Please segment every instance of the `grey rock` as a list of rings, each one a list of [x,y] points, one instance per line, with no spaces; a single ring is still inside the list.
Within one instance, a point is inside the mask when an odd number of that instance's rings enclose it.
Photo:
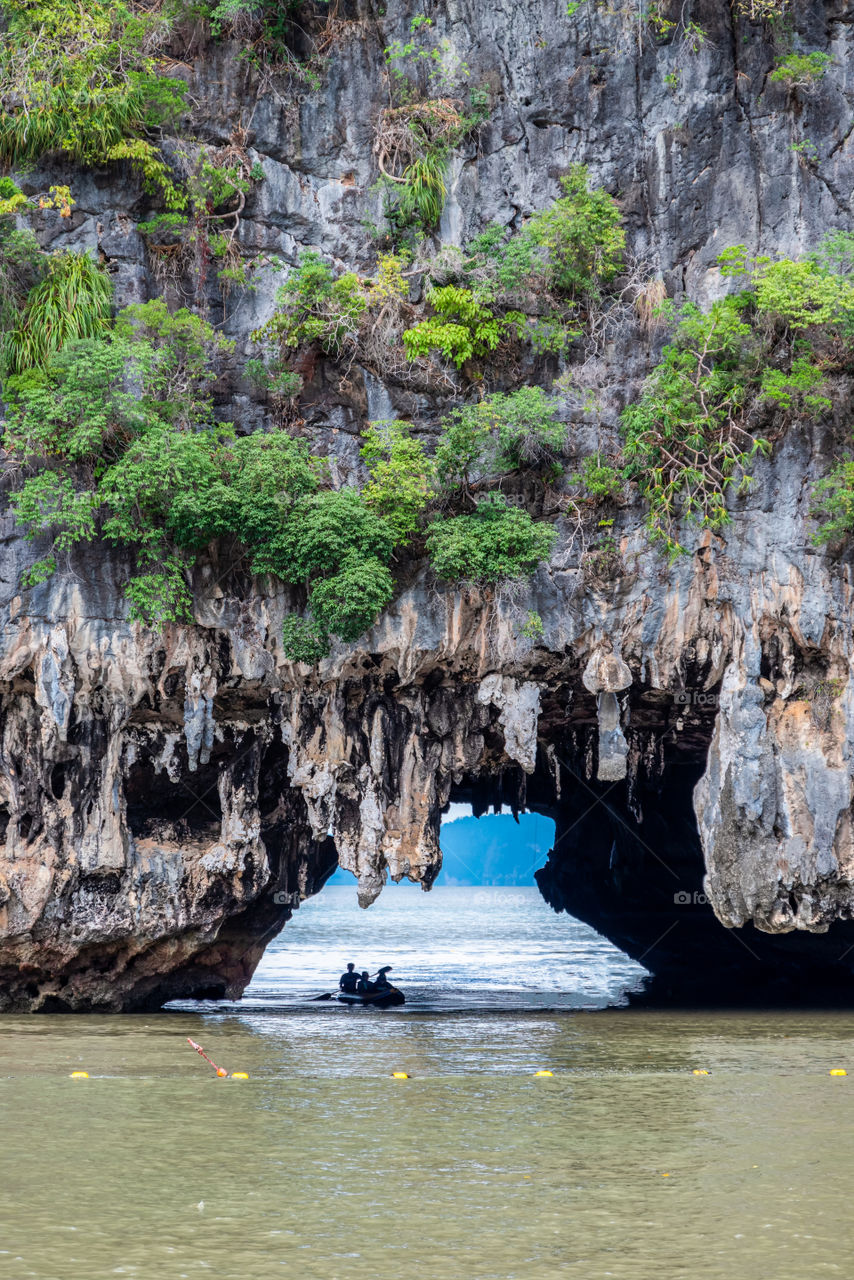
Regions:
[[[409,566],[396,601],[359,645],[338,647],[314,672],[284,660],[281,618],[295,606],[287,589],[206,560],[195,572],[196,624],[154,632],[129,622],[121,591],[128,563],[102,546],[72,556],[49,582],[23,592],[20,574],[38,553],[3,516],[0,801],[7,823],[0,855],[0,1008],[132,1009],[154,1006],[177,994],[238,995],[271,937],[339,863],[358,875],[360,901],[371,903],[388,877],[432,883],[440,867],[439,820],[450,799],[534,806],[557,815],[560,836],[540,883],[550,902],[585,916],[660,973],[723,956],[734,929],[762,967],[835,964],[854,914],[852,604],[851,564],[811,546],[810,491],[849,434],[846,413],[834,424],[789,427],[719,536],[684,530],[690,554],[670,565],[649,544],[636,501],[614,514],[621,569],[607,583],[585,576],[584,541],[564,520],[552,560],[514,599],[437,588],[422,568]],[[491,90],[489,124],[452,159],[441,237],[458,245],[493,220],[511,228],[559,194],[559,176],[577,160],[620,199],[632,250],[678,294],[707,303],[728,288],[715,263],[720,250],[743,241],[751,252],[800,252],[851,221],[854,26],[843,0],[804,0],[795,16],[800,39],[834,58],[816,94],[793,103],[767,79],[775,53],[758,26],[735,21],[729,5],[699,0],[691,14],[708,34],[696,55],[591,2],[568,21],[565,0],[453,0],[433,15],[445,59]],[[381,16],[367,0],[350,4],[319,91],[262,92],[234,46],[211,47],[192,64],[193,123],[200,139],[221,146],[240,122],[266,177],[248,201],[239,228],[243,252],[293,265],[303,248],[316,248],[347,269],[370,271],[374,252],[365,220],[379,220],[372,128],[386,100],[381,49],[408,34],[414,6],[407,0]],[[135,175],[118,169],[73,174],[74,218],[43,217],[42,242],[101,253],[115,274],[118,305],[159,293],[137,224],[147,206]],[[429,439],[445,403],[353,368],[348,384],[321,362],[302,400],[303,430],[341,485],[359,476],[358,431],[369,418],[408,416]],[[598,414],[566,401],[572,456],[619,439],[618,417],[656,359],[657,340],[628,322],[588,369],[601,402]],[[249,333],[272,314],[280,276],[259,265],[254,292],[224,302],[212,285],[210,313],[237,343],[236,371],[250,349]],[[270,410],[230,371],[217,410],[244,431],[269,426]],[[668,924],[678,886],[702,887],[710,900],[691,931]],[[541,614],[544,640],[534,645],[519,632],[527,608]],[[70,176],[47,165],[26,177],[33,191]],[[792,146],[809,138],[815,159]]]

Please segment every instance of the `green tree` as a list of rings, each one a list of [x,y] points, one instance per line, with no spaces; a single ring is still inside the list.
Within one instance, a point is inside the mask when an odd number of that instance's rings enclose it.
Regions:
[[[356,339],[361,318],[368,305],[368,300],[357,275],[348,273],[336,278],[331,268],[314,251],[305,251],[300,257],[298,266],[277,293],[277,313],[254,337],[270,337],[280,340],[284,346],[295,348],[316,342],[327,355],[340,356]]]
[[[409,360],[439,351],[442,356],[460,368],[470,358],[483,356],[497,347],[510,325],[509,317],[499,317],[489,307],[478,302],[472,291],[453,285],[428,289],[427,298],[436,315],[404,331],[403,339]]]
[[[434,519],[428,534],[427,546],[432,566],[438,577],[449,582],[471,580],[492,584],[505,580],[533,575],[540,563],[548,558],[557,533],[550,525],[534,521],[528,512],[518,507],[508,506],[500,495],[491,495],[478,505],[475,514]]]
[[[815,541],[820,544],[839,542],[849,538],[854,530],[854,459],[849,458],[836,464],[829,475],[817,483],[813,492],[812,516],[821,522],[815,534]]]
[[[131,3],[94,0],[84,6],[65,0],[0,0],[5,35],[0,45],[0,158],[11,164],[29,163],[49,153],[59,153],[87,166],[124,158],[136,164],[175,199],[181,200],[156,149],[145,136],[174,120],[181,110],[186,86],[180,78],[162,75],[155,50],[169,32],[170,20],[161,7],[146,11]]]
[[[557,420],[557,403],[538,387],[528,386],[509,393],[495,393],[473,404],[458,407],[445,418],[436,451],[436,469],[441,486],[446,492],[461,489],[467,492],[477,485],[514,471],[533,469],[547,470],[554,476],[559,468],[558,460],[566,445],[566,426]]]
[[[535,214],[527,223],[523,233],[534,244],[543,247],[547,254],[549,280],[554,288],[577,302],[594,303],[601,298],[603,289],[621,270],[625,245],[625,235],[617,202],[604,190],[590,187],[589,170],[583,165],[574,165],[560,183],[565,193],[547,209]]]
[[[670,552],[682,550],[675,533],[675,521],[682,515],[715,529],[728,520],[726,496],[732,486],[742,489],[749,483],[749,466],[757,453],[770,449],[766,440],[753,437],[742,424],[749,393],[761,370],[761,349],[745,314],[751,300],[738,294],[714,303],[707,315],[691,304],[685,307],[673,341],[663,349],[661,362],[646,382],[641,400],[625,409],[623,420],[628,477],[636,480],[649,505],[648,523],[653,536],[663,539]]]
[[[371,478],[363,493],[363,499],[368,508],[382,517],[391,529],[398,544],[406,544],[418,528],[420,519],[432,495],[434,487],[434,467],[426,456],[423,444],[411,436],[411,424],[397,421],[370,423],[364,433],[360,452]]]

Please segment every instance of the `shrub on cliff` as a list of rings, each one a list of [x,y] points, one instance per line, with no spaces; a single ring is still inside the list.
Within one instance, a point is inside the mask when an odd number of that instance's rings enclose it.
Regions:
[[[183,310],[170,317],[162,301],[127,308],[102,336],[71,340],[47,358],[44,367],[33,367],[8,382],[10,405],[3,444],[27,477],[9,500],[30,537],[50,537],[50,548],[31,570],[28,581],[40,581],[55,569],[57,553],[96,536],[100,528],[108,539],[135,548],[137,561],[146,578],[145,592],[128,583],[128,598],[153,601],[158,579],[163,584],[163,604],[154,604],[148,617],[186,616],[189,604],[188,590],[176,591],[179,565],[166,525],[173,495],[206,483],[226,429],[212,423],[209,393],[212,357],[231,346],[198,317]]]
[[[546,275],[551,287],[574,301],[589,305],[601,299],[603,289],[621,270],[625,245],[625,235],[617,202],[603,189],[591,188],[587,166],[575,164],[561,181],[562,195],[550,207],[535,214],[524,227],[522,235],[544,251]]]
[[[550,525],[534,521],[526,510],[508,505],[501,495],[491,494],[479,504],[474,514],[435,519],[428,532],[427,545],[431,564],[438,578],[450,582],[469,580],[492,584],[533,574],[541,562],[547,560],[557,533]]]
[[[478,402],[455,409],[445,418],[436,451],[436,465],[439,482],[446,495],[460,489],[466,493],[509,472],[528,469],[544,471],[554,476],[559,472],[559,460],[566,443],[566,425],[556,419],[557,404],[538,387],[523,387],[512,393],[496,393]]]
[[[406,544],[418,528],[420,519],[434,491],[435,471],[433,463],[426,456],[423,444],[411,436],[411,424],[396,421],[371,423],[363,433],[363,443],[360,451],[371,478],[362,495],[368,508],[381,516],[392,530],[397,544]]]
[[[11,353],[9,346],[11,333],[19,323],[21,310],[28,295],[43,274],[45,258],[31,230],[18,228],[16,218],[29,207],[30,202],[10,176],[0,177],[0,374],[7,372]]]
[[[784,85],[791,91],[798,88],[812,90],[822,80],[831,61],[831,56],[820,51],[814,51],[806,54],[791,52],[781,60],[769,76],[770,81]]]
[[[426,295],[436,314],[403,333],[409,357],[436,352],[460,368],[469,359],[487,357],[505,339],[514,336],[541,353],[565,351],[571,341],[581,335],[585,320],[604,304],[608,287],[622,269],[625,235],[617,202],[604,190],[591,187],[588,168],[576,164],[561,181],[563,195],[528,219],[520,231],[509,235],[498,225],[491,225],[462,252],[450,248],[427,269],[442,283],[429,288]]]
[[[854,530],[854,459],[848,459],[837,463],[828,476],[818,482],[814,489],[811,515],[820,522],[813,539],[820,545],[841,542],[849,538]]]
[[[256,336],[277,339],[286,347],[295,348],[317,343],[325,354],[340,356],[355,343],[359,330],[360,320],[369,303],[356,273],[346,273],[338,278],[317,252],[307,251],[300,255],[299,264],[278,292],[276,314]]]
[[[300,256],[299,262],[277,294],[277,309],[272,318],[252,335],[254,341],[263,344],[272,342],[277,349],[274,362],[289,357],[292,350],[314,346],[349,368],[354,360],[385,377],[405,382],[409,375],[409,364],[402,348],[401,335],[414,310],[408,301],[401,259],[393,255],[380,255],[375,278],[363,278],[351,272],[339,275],[316,253],[309,250]]]
[[[102,164],[114,159],[126,159],[169,183],[168,172],[145,135],[177,117],[186,88],[182,80],[161,75],[156,50],[169,33],[170,21],[163,10],[146,11],[130,4],[93,0],[84,6],[69,0],[0,0],[6,30],[0,51],[0,158],[14,164],[30,162],[55,151],[83,164]]]
[[[679,549],[673,526],[681,514],[715,529],[727,519],[726,494],[732,486],[745,487],[749,463],[758,451],[770,448],[765,440],[756,439],[742,426],[751,366],[755,375],[760,365],[751,327],[745,318],[746,303],[742,297],[730,297],[714,304],[707,315],[691,304],[685,307],[673,341],[664,348],[661,362],[646,383],[642,398],[623,413],[628,477],[636,480],[650,507],[648,522],[654,537],[662,538],[670,551]]]
[[[10,457],[29,473],[10,501],[29,538],[50,538],[50,546],[27,576],[31,585],[53,573],[60,553],[99,536],[134,553],[137,571],[125,585],[132,618],[152,624],[190,619],[192,601],[186,578],[196,556],[214,539],[226,540],[254,573],[270,573],[305,590],[310,617],[288,624],[296,657],[336,636],[351,641],[369,627],[392,595],[393,583],[387,565],[399,535],[355,489],[326,490],[327,470],[302,441],[280,432],[235,438],[232,426],[214,421],[209,393],[217,358],[231,348],[203,319],[183,310],[170,315],[161,301],[126,308],[103,336],[74,341],[10,382],[11,405],[4,442]]]
[[[72,338],[92,338],[104,332],[109,321],[112,298],[112,283],[108,274],[87,254],[65,252],[51,256],[47,263],[47,274],[28,294],[18,322],[8,338],[6,349],[6,366],[9,374],[18,374],[34,366],[43,367],[50,356]]]
[[[673,553],[681,550],[676,525],[682,516],[714,529],[729,520],[727,500],[730,490],[743,491],[751,482],[751,465],[759,454],[770,452],[770,441],[756,430],[772,409],[784,414],[820,415],[832,406],[825,387],[827,373],[850,362],[850,334],[854,318],[854,284],[847,278],[851,248],[834,240],[803,260],[750,258],[742,245],[721,254],[722,273],[738,278],[744,289],[717,302],[705,313],[691,304],[683,308],[672,342],[664,348],[661,362],[648,379],[640,400],[624,412],[626,472],[649,502],[648,527]]]
[[[495,349],[512,324],[510,316],[497,316],[489,307],[478,302],[472,291],[452,285],[428,289],[426,299],[436,314],[405,331],[403,335],[407,356],[412,360],[436,351],[458,368],[474,357],[482,357]]]

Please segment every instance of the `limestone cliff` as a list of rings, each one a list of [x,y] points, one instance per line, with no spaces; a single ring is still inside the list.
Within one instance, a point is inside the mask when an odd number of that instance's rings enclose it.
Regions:
[[[833,423],[791,427],[757,468],[753,489],[731,500],[732,521],[720,535],[684,531],[691,553],[671,563],[650,545],[639,500],[616,509],[612,549],[598,555],[567,515],[553,556],[522,595],[440,589],[421,564],[406,567],[395,603],[358,645],[338,646],[315,670],[286,661],[280,639],[289,591],[212,555],[195,574],[196,625],[155,631],[127,621],[121,556],[98,545],[70,559],[49,582],[22,592],[20,574],[37,552],[4,517],[1,795],[6,833],[0,856],[0,1008],[111,1009],[153,1007],[176,995],[239,995],[270,938],[339,863],[358,875],[360,900],[369,905],[388,876],[432,882],[439,868],[439,816],[450,800],[535,807],[556,817],[556,845],[538,881],[547,900],[590,921],[654,971],[738,980],[781,971],[848,974],[854,966],[852,587],[850,562],[813,546],[809,488],[851,433],[844,386]],[[714,260],[730,243],[756,251],[795,252],[851,222],[852,21],[843,0],[793,4],[798,36],[834,58],[816,93],[793,100],[768,78],[774,48],[766,30],[717,0],[692,5],[707,38],[689,57],[679,41],[652,38],[628,15],[590,2],[570,22],[564,0],[454,0],[426,5],[440,38],[492,90],[489,122],[452,160],[440,238],[460,244],[492,220],[511,226],[556,194],[559,175],[579,160],[620,200],[634,255],[662,276],[671,295],[710,300],[724,288]],[[198,137],[224,146],[238,125],[267,177],[240,215],[242,249],[294,261],[300,247],[312,246],[351,269],[366,270],[373,252],[364,221],[378,215],[373,130],[384,101],[383,48],[408,34],[415,0],[384,6],[360,0],[336,8],[334,40],[320,89],[283,96],[227,44],[190,47],[185,67]],[[77,204],[71,219],[42,215],[42,241],[95,248],[114,269],[119,303],[146,299],[161,290],[135,225],[146,202],[134,177],[112,170],[36,173],[33,183],[72,179]],[[301,398],[302,430],[345,480],[358,467],[358,430],[368,418],[408,416],[428,434],[442,406],[431,392],[354,367],[347,377],[318,360]],[[661,337],[629,322],[587,362],[600,410],[566,397],[574,453],[615,445],[619,414],[654,362]],[[257,289],[227,304],[219,319],[241,346],[270,313],[275,282],[259,271]],[[223,380],[222,413],[251,428],[268,410],[241,381]],[[531,608],[543,619],[542,639],[524,639],[519,622]],[[545,384],[559,370],[540,358],[530,373]]]

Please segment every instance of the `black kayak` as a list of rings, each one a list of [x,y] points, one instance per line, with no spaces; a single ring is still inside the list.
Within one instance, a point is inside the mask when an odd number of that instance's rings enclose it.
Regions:
[[[350,993],[338,991],[335,997],[339,1003],[356,1006],[369,1006],[379,1008],[386,1008],[403,1005],[405,1001],[404,993],[395,987],[390,985],[382,989],[364,993]]]

